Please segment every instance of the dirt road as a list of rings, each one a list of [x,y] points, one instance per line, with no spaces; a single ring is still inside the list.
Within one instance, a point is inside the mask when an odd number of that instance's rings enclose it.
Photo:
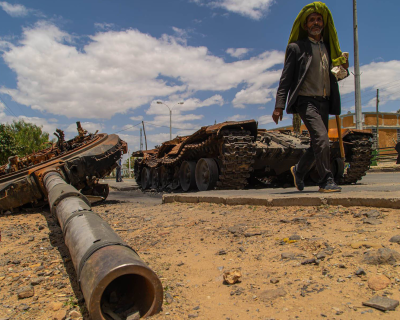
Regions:
[[[345,208],[340,206],[269,208],[254,206],[230,206],[211,204],[170,204],[149,206],[139,203],[109,202],[93,207],[129,245],[136,249],[141,257],[161,278],[166,294],[162,312],[152,319],[315,319],[400,319],[400,308],[384,312],[361,304],[376,295],[400,301],[400,244],[388,241],[394,236],[400,235],[400,210],[355,207]],[[47,209],[0,215],[1,236],[0,249],[0,319],[88,319],[82,296],[78,288],[72,263],[62,239],[61,231]],[[223,272],[238,268],[242,275],[239,283],[228,285],[223,283]],[[373,256],[380,249],[381,257]]]

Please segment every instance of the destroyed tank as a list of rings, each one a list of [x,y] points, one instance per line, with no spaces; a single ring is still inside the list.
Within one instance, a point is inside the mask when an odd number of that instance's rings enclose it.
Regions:
[[[64,140],[64,132],[57,130],[56,135],[59,140],[48,148],[21,158],[17,156],[10,157],[8,163],[0,167],[0,212],[29,204],[36,205],[47,200],[52,215],[58,222],[76,272],[77,283],[82,292],[90,318],[94,320],[144,318],[160,312],[163,300],[163,286],[155,272],[141,260],[136,251],[114,232],[110,225],[91,209],[91,203],[105,199],[108,194],[108,184],[98,184],[100,179],[109,174],[117,165],[117,161],[127,150],[127,144],[114,134],[88,134],[77,121],[78,136],[68,141]]]
[[[272,130],[258,129],[258,123],[254,120],[233,122],[231,121],[203,127],[190,136],[179,137],[163,143],[155,149],[143,151],[136,151],[131,155],[135,158],[134,167],[134,174],[137,184],[143,189],[174,190],[180,188],[184,191],[195,190],[205,191],[215,189],[242,189],[248,186],[262,185],[267,186],[284,186],[293,185],[293,181],[290,171],[290,167],[296,164],[309,145],[310,140],[308,134],[297,135],[288,130]],[[340,184],[352,184],[360,180],[366,173],[369,168],[372,150],[371,133],[365,130],[348,130],[342,130],[345,159],[341,158],[337,132],[330,131],[331,168],[336,181]],[[318,173],[314,167],[305,179],[306,184],[310,185],[318,183],[319,178]]]
[[[8,159],[8,163],[0,166],[0,211],[9,210],[28,204],[37,205],[45,199],[46,192],[41,178],[44,172],[53,171],[62,172],[68,182],[83,193],[94,199],[98,197],[104,199],[108,196],[108,184],[99,184],[99,179],[107,175],[117,166],[116,162],[122,154],[127,152],[127,144],[116,135],[98,134],[91,134],[82,128],[81,123],[77,122],[78,136],[65,142],[64,132],[58,128],[55,134],[59,140],[47,148],[23,157],[13,156]]]

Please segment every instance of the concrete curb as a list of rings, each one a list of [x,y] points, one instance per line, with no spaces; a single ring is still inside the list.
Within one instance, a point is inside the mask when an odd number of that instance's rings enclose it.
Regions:
[[[397,167],[371,167],[368,171],[368,173],[376,173],[393,172],[400,172],[400,166],[395,166]]]
[[[330,205],[334,206],[341,205],[345,207],[356,206],[400,209],[400,198],[371,198],[355,197],[351,198],[347,197],[338,198],[310,197],[299,197],[277,198],[236,197],[218,196],[184,195],[163,195],[162,202],[163,204],[176,202],[185,203],[210,203],[232,205],[255,205],[271,207],[292,206],[313,206]]]

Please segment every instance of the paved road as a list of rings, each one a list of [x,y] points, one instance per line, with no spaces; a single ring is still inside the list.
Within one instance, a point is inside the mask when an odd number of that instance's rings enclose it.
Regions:
[[[176,193],[163,193],[143,192],[137,189],[137,185],[133,179],[124,179],[124,182],[116,183],[115,180],[104,180],[109,184],[111,189],[108,200],[118,200],[142,203],[149,205],[156,205],[162,203],[162,197],[164,202],[171,202],[175,201],[184,202],[207,202],[237,204],[283,205],[318,205],[322,203],[349,205],[360,205],[390,207],[400,207],[400,172],[391,172],[387,173],[369,173],[356,185],[341,186],[343,187],[342,193],[323,194],[318,192],[318,186],[306,187],[304,191],[299,193],[295,187],[287,188],[269,188],[242,190],[223,190],[202,192]]]

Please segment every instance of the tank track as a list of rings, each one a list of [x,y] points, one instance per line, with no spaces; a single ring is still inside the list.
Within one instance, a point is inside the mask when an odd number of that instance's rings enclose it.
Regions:
[[[350,184],[355,183],[363,177],[369,169],[372,156],[372,143],[366,136],[358,134],[354,134],[345,138],[351,145],[350,152],[347,151],[349,155],[345,161],[349,163],[349,167],[344,175],[344,177],[339,180],[339,184]]]
[[[215,189],[242,189],[247,185],[250,174],[253,170],[252,164],[254,163],[255,152],[255,146],[254,139],[248,131],[238,130],[222,130],[219,136],[213,135],[209,136],[206,140],[200,143],[188,144],[184,147],[176,158],[165,158],[159,161],[159,166],[165,166],[172,169],[180,165],[184,160],[193,161],[207,157],[211,157],[216,159],[220,170],[219,180]],[[135,161],[135,179],[138,185],[141,186],[141,170],[145,167],[153,167],[157,166],[156,158],[145,161]],[[167,186],[164,190],[169,188]]]
[[[244,131],[238,131],[224,130],[222,133],[222,142],[220,146],[220,152],[218,157],[220,166],[220,171],[219,180],[217,183],[216,189],[243,189],[248,183],[248,178],[250,178],[250,174],[253,170],[254,159],[256,153],[255,148],[255,144],[253,141],[253,137],[250,136],[250,132]]]

